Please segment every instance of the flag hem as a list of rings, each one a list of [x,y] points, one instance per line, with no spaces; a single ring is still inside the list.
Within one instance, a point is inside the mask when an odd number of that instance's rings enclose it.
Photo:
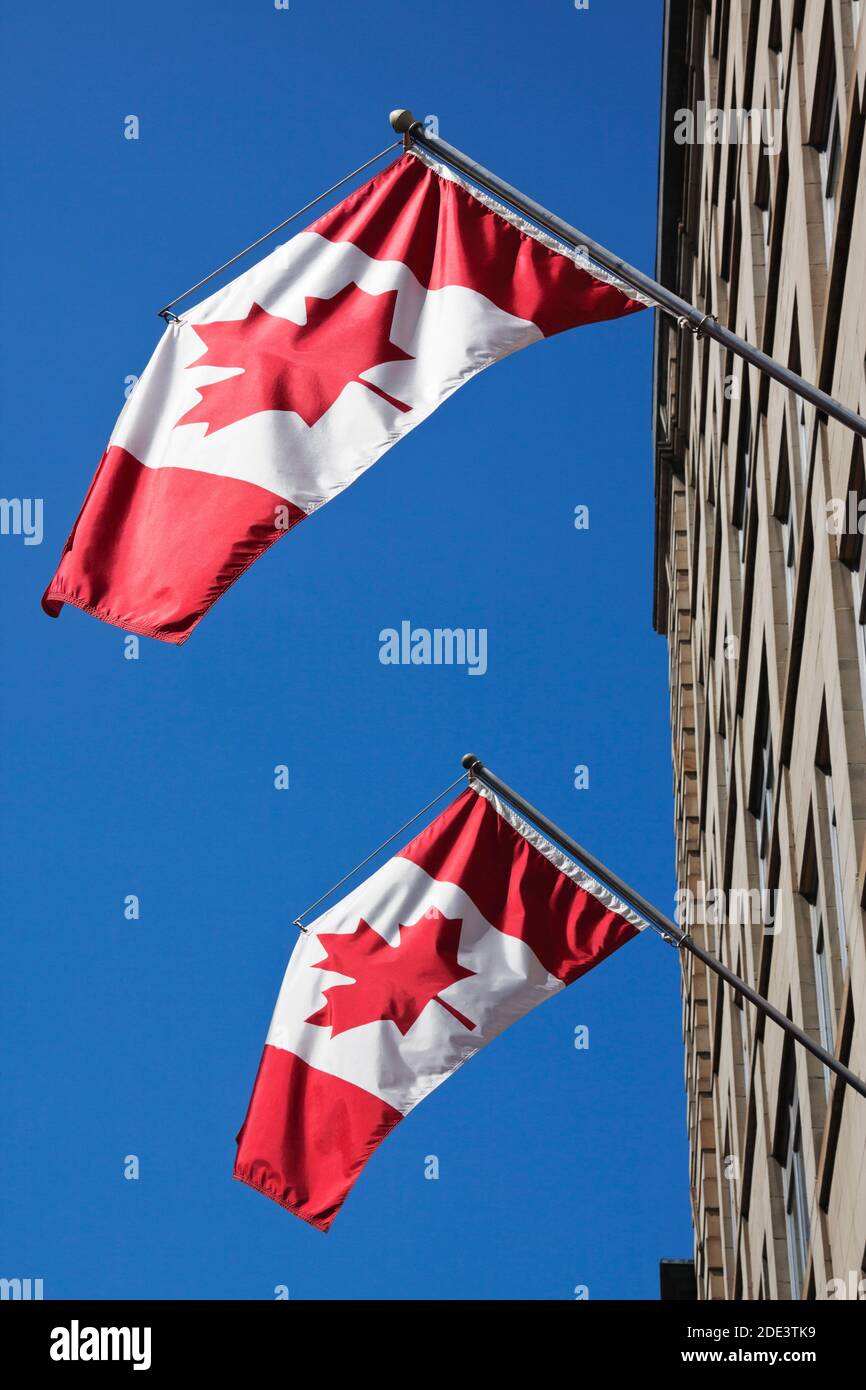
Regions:
[[[649,308],[654,307],[654,302],[641,292],[601,266],[590,257],[556,238],[483,189],[462,176],[459,172],[437,159],[421,147],[413,146],[410,153],[440,177],[454,182],[484,207],[551,252],[562,255],[596,280],[617,289],[628,299]]]
[[[334,1217],[328,1222],[324,1222],[320,1219],[304,1214],[297,1207],[269,1192],[250,1179],[241,1175],[234,1170],[232,1174],[233,1179],[247,1186],[252,1190],[264,1196],[308,1224],[325,1234],[329,1233]]]
[[[147,637],[174,645],[182,645],[188,638],[198,621],[184,633],[175,636],[141,624],[135,625],[125,623],[119,618],[112,615],[98,606],[62,591],[52,584],[45,590],[41,602],[42,611],[48,616],[55,619],[59,617],[64,605],[72,606],[110,625],[133,634]],[[52,612],[48,607],[49,603],[57,604],[57,612]]]
[[[377,1150],[409,1112],[400,1110],[376,1093],[332,1072],[323,1071],[289,1048],[270,1043],[267,1040],[245,1119],[235,1141],[237,1147],[232,1172],[232,1177],[317,1229],[327,1234],[344,1206],[364,1168]],[[294,1203],[269,1190],[242,1171],[241,1148],[251,1121],[251,1115],[269,1048],[286,1055],[320,1077],[360,1092],[388,1112],[381,1117],[363,1144],[360,1157],[354,1158],[352,1171],[343,1179],[347,1184],[331,1206],[325,1205],[322,1215],[309,1214],[302,1210],[303,1202]],[[278,1176],[284,1178],[285,1174],[277,1169]]]
[[[179,646],[186,642],[209,611],[247,571],[260,557],[311,514],[301,511],[279,534],[266,538],[261,547],[245,561],[242,568],[210,599],[191,623],[176,635],[142,623],[126,622],[96,605],[66,593],[59,587],[56,574],[42,596],[41,605],[43,611],[48,616],[55,619],[59,617],[64,604],[68,604],[110,625],[132,634],[146,637]],[[50,603],[58,604],[57,612],[53,612],[46,606]],[[285,499],[289,505],[294,506],[290,499]]]

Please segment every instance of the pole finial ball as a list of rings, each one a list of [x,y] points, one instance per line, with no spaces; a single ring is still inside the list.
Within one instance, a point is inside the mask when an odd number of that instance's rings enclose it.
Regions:
[[[414,117],[411,111],[407,109],[395,109],[390,114],[389,120],[392,127],[397,134],[406,134],[416,122]]]

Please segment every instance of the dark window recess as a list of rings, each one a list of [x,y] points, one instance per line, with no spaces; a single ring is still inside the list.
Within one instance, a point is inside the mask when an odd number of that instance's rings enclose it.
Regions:
[[[739,300],[740,276],[742,259],[741,255],[742,239],[742,213],[738,202],[735,220],[731,258],[731,285],[728,315],[728,324],[732,331],[736,329]]]
[[[797,301],[795,296],[794,300],[788,364],[789,368],[798,375],[802,375],[802,368]]]
[[[708,414],[709,362],[710,355],[709,350],[710,340],[705,337],[701,341],[700,349],[701,355],[701,404],[702,418],[706,419]],[[710,475],[712,479],[712,463],[711,461]]]
[[[753,88],[757,49],[757,38],[760,19],[760,4],[755,0],[750,7],[746,53],[743,101],[744,108],[748,110],[753,106]]]
[[[744,1222],[748,1219],[753,1175],[757,1127],[757,1120],[756,1099],[753,1087],[746,1083],[749,1091],[749,1101],[747,1117],[741,1204],[741,1218]]]
[[[787,201],[789,175],[787,154],[784,150],[777,158],[778,169],[776,175],[775,206],[771,226],[771,237],[767,255],[767,293],[763,332],[764,349],[772,354],[777,312],[778,288],[781,278],[777,272],[781,257]],[[763,378],[762,388],[767,391],[769,379]]]
[[[804,515],[793,618],[790,624],[789,651],[779,755],[781,765],[789,765],[797,707],[797,692],[802,662],[803,642],[811,583],[811,575],[814,552],[814,540],[811,523],[811,514],[807,508]]]
[[[843,530],[839,540],[839,559],[850,569],[855,571],[859,570],[863,541],[863,537],[860,531],[860,518],[863,517],[866,527],[866,505],[861,509],[861,503],[866,503],[866,470],[864,470],[864,453],[862,440],[858,437],[854,441],[852,449],[852,457],[846,497],[842,500],[844,504]],[[854,527],[849,527],[849,522],[852,518],[855,522]],[[864,622],[861,614],[858,621]]]
[[[701,779],[700,794],[699,823],[702,829],[704,828],[709,785],[709,764],[711,737],[709,710],[709,703],[707,703],[703,731],[703,745],[701,755]]]
[[[763,910],[770,883],[770,855],[772,840],[775,788],[775,769],[773,741],[769,715],[769,703],[766,694],[766,661],[764,656],[762,663],[762,686],[764,693],[761,703],[761,715],[756,731],[752,778],[752,813],[756,820],[756,841],[758,864],[758,876]]]
[[[832,11],[828,3],[825,7],[824,19],[820,43],[820,54],[817,69],[817,83],[808,142],[818,151],[828,151],[833,139],[834,107],[838,121],[837,81]]]
[[[696,493],[694,520],[694,533],[692,563],[691,615],[694,619],[697,614],[697,603],[698,581],[700,567],[702,532],[702,510],[700,493]]]
[[[742,531],[741,542],[741,553],[745,544],[745,534],[748,518],[748,503],[751,484],[752,444],[752,426],[749,381],[747,373],[744,368],[742,387],[742,401],[737,439],[734,484],[732,523]]]
[[[734,852],[736,836],[738,801],[736,781],[732,779],[725,830],[724,857],[724,881],[726,892],[730,892],[732,880]],[[772,936],[768,936],[765,940],[772,941]]]
[[[765,648],[761,655],[761,663],[751,772],[748,801],[748,809],[751,815],[757,819],[761,816],[764,805],[764,796],[767,786],[772,784],[772,737],[770,725],[769,689]]]
[[[792,497],[787,438],[787,424],[783,417],[780,441],[779,459],[773,508],[773,515],[777,520],[784,521],[789,513]]]
[[[818,1200],[822,1211],[828,1211],[839,1135],[847,1088],[839,1077],[834,1077],[830,1107],[825,1157]],[[840,1041],[839,1058],[845,1066],[849,1065],[855,1018],[854,1008],[849,994],[845,1012],[845,1018]]]
[[[779,1164],[783,1174],[783,1190],[790,1279],[793,1298],[798,1298],[805,1278],[810,1240],[809,1198],[804,1159],[804,1142],[800,1111],[793,1040],[788,1036],[785,1041],[773,1156]]]
[[[764,240],[768,247],[770,242],[771,206],[771,185],[770,162],[766,146],[762,139],[758,156],[758,167],[757,172],[755,201],[763,216],[764,228]]]
[[[841,136],[838,103],[834,102],[830,125],[822,147],[827,156],[826,167],[823,190],[825,198],[832,198],[835,192],[839,169],[841,154]]]
[[[736,264],[736,260],[733,256],[733,240],[734,212],[736,201],[737,158],[739,149],[738,141],[732,140],[728,147],[725,187],[725,208],[723,224],[720,269],[720,277],[726,281],[730,281],[732,264]],[[736,97],[732,102],[732,109],[736,109]]]
[[[806,833],[806,840],[800,873],[799,886],[799,893],[811,904],[816,904],[819,880],[818,867],[817,848],[815,832],[813,808],[810,804]]]
[[[852,104],[846,139],[844,165],[841,156],[838,134],[838,97],[832,122],[836,129],[835,144],[832,131],[828,150],[820,156],[825,177],[824,205],[825,217],[825,250],[832,239],[832,274],[827,293],[822,353],[819,368],[818,384],[825,390],[831,389],[838,341],[838,329],[845,293],[855,211],[860,205],[860,188],[863,144],[866,133],[866,103],[855,99]]]
[[[709,649],[711,654],[715,653],[718,624],[719,605],[718,598],[720,575],[721,554],[723,537],[722,532],[722,512],[720,507],[716,512],[713,548],[713,565],[711,581],[710,599]],[[722,662],[727,658],[724,649],[721,654]]]

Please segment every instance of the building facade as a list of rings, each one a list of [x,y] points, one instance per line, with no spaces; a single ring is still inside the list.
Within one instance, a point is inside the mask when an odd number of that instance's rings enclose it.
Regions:
[[[655,627],[668,639],[679,917],[698,940],[860,1075],[866,1077],[866,542],[866,488],[862,439],[661,312],[656,327],[653,406],[656,504]],[[656,278],[866,417],[866,3],[855,0],[666,0]],[[866,1297],[866,1102],[682,952],[683,1028],[697,1291],[700,1299],[814,1299]]]

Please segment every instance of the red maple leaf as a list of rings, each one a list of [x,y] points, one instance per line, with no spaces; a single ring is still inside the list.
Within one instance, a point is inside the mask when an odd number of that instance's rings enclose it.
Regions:
[[[313,967],[350,976],[355,983],[331,986],[323,991],[327,1003],[306,1022],[333,1029],[331,1037],[369,1022],[390,1019],[404,1036],[430,1002],[434,1000],[472,1031],[476,1025],[438,996],[441,989],[477,973],[461,966],[457,960],[462,919],[446,919],[438,909],[428,909],[417,922],[408,926],[400,924],[398,945],[391,945],[362,919],[353,933],[323,933],[317,938],[326,948],[327,956]]]
[[[208,366],[243,369],[238,375],[197,388],[202,398],[176,424],[207,423],[206,435],[245,417],[263,411],[294,411],[311,427],[327,412],[348,384],[359,381],[362,372],[391,361],[412,360],[411,355],[389,341],[397,291],[370,294],[351,282],[330,299],[305,298],[307,321],[302,326],[272,314],[254,302],[245,319],[194,325],[195,331],[205,344],[205,351],[190,366]],[[360,382],[403,412],[412,409],[372,384]]]

